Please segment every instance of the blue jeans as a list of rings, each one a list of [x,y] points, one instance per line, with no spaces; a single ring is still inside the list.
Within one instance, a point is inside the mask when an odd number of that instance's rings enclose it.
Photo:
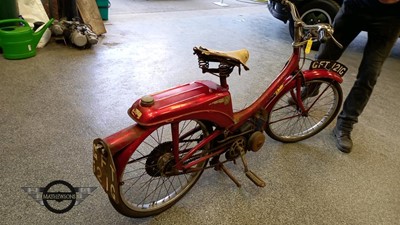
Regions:
[[[374,14],[369,12],[363,12],[363,10],[353,6],[345,0],[335,19],[333,24],[334,30],[334,36],[343,46],[343,50],[338,47],[330,40],[326,43],[321,45],[317,58],[323,60],[338,60],[344,51],[348,46],[357,36],[362,31],[368,31],[368,40],[364,49],[363,57],[358,69],[358,73],[354,84],[345,100],[342,110],[338,117],[337,123],[338,129],[346,130],[350,132],[353,128],[353,124],[357,123],[360,115],[368,102],[374,87],[380,74],[383,63],[389,55],[392,48],[398,39],[400,32],[400,16],[374,16]]]

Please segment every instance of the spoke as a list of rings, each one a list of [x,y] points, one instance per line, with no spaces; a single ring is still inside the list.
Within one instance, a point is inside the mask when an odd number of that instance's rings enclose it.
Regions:
[[[144,169],[142,168],[139,168],[129,171],[123,173],[126,174],[139,171]]]
[[[163,183],[162,179],[158,179],[156,187],[153,192],[152,195],[153,193],[153,198],[150,199],[154,199],[156,200],[160,199],[160,194],[162,190],[162,187],[161,187],[164,182]],[[158,192],[158,196],[157,193],[157,189],[161,190]],[[161,186],[160,184],[161,181]]]
[[[163,178],[162,186],[164,187],[160,187],[159,190],[158,194],[157,199],[161,199],[162,197],[162,191],[163,189],[167,192],[165,193],[169,193],[169,191],[167,187],[165,179],[166,181],[166,179],[168,180],[169,178]]]
[[[151,180],[150,178],[149,183],[147,186],[147,188],[146,188],[144,197],[142,201],[137,204],[139,205],[144,205],[144,203],[148,196],[149,196],[148,194],[151,184],[150,186],[152,179]],[[141,189],[140,187],[139,191]],[[143,185],[142,187],[144,187]]]
[[[184,123],[180,129],[179,135],[180,137],[183,131],[184,133],[184,131],[187,127],[188,126],[190,121],[188,122],[189,121],[184,121]]]
[[[146,174],[145,170],[142,174],[137,177],[138,179],[131,184],[129,188],[125,191],[125,195],[140,179],[141,178]],[[132,178],[126,179],[122,182],[124,182],[135,179],[136,177]]]
[[[335,117],[338,112],[338,106],[340,106],[341,98],[338,94],[339,89],[337,84],[318,80],[316,81],[305,82],[304,87],[318,87],[318,89],[309,89],[308,97],[302,99],[302,102],[306,111],[304,112],[295,104],[288,103],[298,97],[294,90],[294,89],[288,91],[279,98],[269,113],[269,118],[266,131],[272,137],[277,140],[285,142],[292,142],[302,140],[311,136],[317,133],[329,124],[330,121]],[[303,88],[302,87],[302,91],[308,90]],[[314,94],[318,94],[315,96],[311,96]]]
[[[153,148],[151,149],[155,148],[155,146],[150,144],[151,143],[149,143],[145,141],[143,143],[147,145],[151,148]],[[155,140],[154,137],[153,139]]]
[[[146,156],[139,151],[136,151],[144,157],[136,158],[138,159],[134,159],[130,158],[133,160],[128,161],[127,165],[128,164],[130,164],[136,162],[140,162],[138,163],[144,164],[144,163],[140,161],[148,157],[148,155],[146,155]]]

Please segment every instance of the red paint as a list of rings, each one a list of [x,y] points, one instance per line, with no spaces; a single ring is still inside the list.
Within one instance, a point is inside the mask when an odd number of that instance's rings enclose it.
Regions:
[[[156,129],[160,126],[165,124],[188,119],[194,119],[211,121],[220,128],[203,140],[200,145],[206,144],[218,136],[224,131],[234,131],[262,108],[268,110],[271,103],[274,102],[275,93],[279,90],[284,91],[292,88],[300,83],[304,80],[310,80],[318,78],[324,78],[334,80],[341,83],[342,79],[337,73],[330,71],[320,69],[303,71],[303,76],[298,76],[293,79],[293,74],[299,71],[300,52],[299,48],[294,48],[293,53],[288,62],[280,73],[265,91],[248,107],[240,111],[234,113],[232,108],[231,95],[228,89],[228,85],[224,87],[211,81],[197,81],[152,94],[151,95],[154,99],[154,104],[150,106],[142,106],[140,99],[135,102],[128,111],[129,116],[137,123],[103,139],[113,155],[113,159],[116,167],[116,174],[119,179],[130,157],[142,141]],[[181,170],[188,169],[198,163],[210,158],[215,155],[223,153],[224,149],[216,150],[215,154],[200,158],[185,165],[183,163],[186,159],[179,159],[178,154],[177,140],[173,141],[174,149],[174,156],[177,162],[177,168]],[[201,146],[191,150],[187,158],[194,154]],[[175,139],[179,136],[173,125],[173,132]]]

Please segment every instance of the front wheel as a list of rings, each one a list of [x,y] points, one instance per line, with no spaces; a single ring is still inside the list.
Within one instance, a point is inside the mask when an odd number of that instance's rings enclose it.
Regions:
[[[194,185],[200,177],[208,161],[206,160],[196,164],[190,168],[195,172],[186,173],[175,168],[176,162],[174,157],[173,146],[173,142],[177,141],[179,145],[178,155],[180,159],[182,158],[203,139],[209,135],[210,126],[207,127],[203,122],[195,120],[186,120],[179,122],[177,126],[172,126],[172,124],[168,124],[159,127],[153,132],[142,142],[131,156],[122,174],[120,185],[120,196],[122,201],[117,204],[110,198],[111,203],[117,211],[126,216],[133,217],[146,217],[158,214],[169,208],[185,195]],[[190,162],[199,158],[207,153],[209,148],[208,143],[191,156],[186,162]],[[180,130],[177,133],[179,136],[178,140],[173,140],[172,130],[177,128]]]
[[[301,99],[306,110],[304,113],[293,99],[293,97],[297,95],[296,90],[296,86],[281,93],[269,111],[268,119],[265,130],[268,135],[275,140],[287,143],[300,141],[308,138],[318,133],[323,129],[335,118],[339,111],[342,103],[342,90],[338,82],[330,80],[317,79],[306,81],[302,86]]]

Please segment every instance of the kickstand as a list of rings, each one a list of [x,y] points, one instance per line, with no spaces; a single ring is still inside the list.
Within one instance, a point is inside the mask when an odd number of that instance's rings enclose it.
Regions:
[[[264,181],[258,176],[253,172],[248,169],[247,161],[245,157],[245,151],[241,146],[240,148],[240,156],[242,160],[244,167],[244,171],[247,177],[248,178],[256,185],[260,187],[265,187],[266,185],[265,181]]]
[[[220,170],[220,169],[233,181],[236,185],[236,186],[240,188],[241,186],[241,184],[239,182],[232,174],[222,163],[218,163],[215,168],[216,170]]]

